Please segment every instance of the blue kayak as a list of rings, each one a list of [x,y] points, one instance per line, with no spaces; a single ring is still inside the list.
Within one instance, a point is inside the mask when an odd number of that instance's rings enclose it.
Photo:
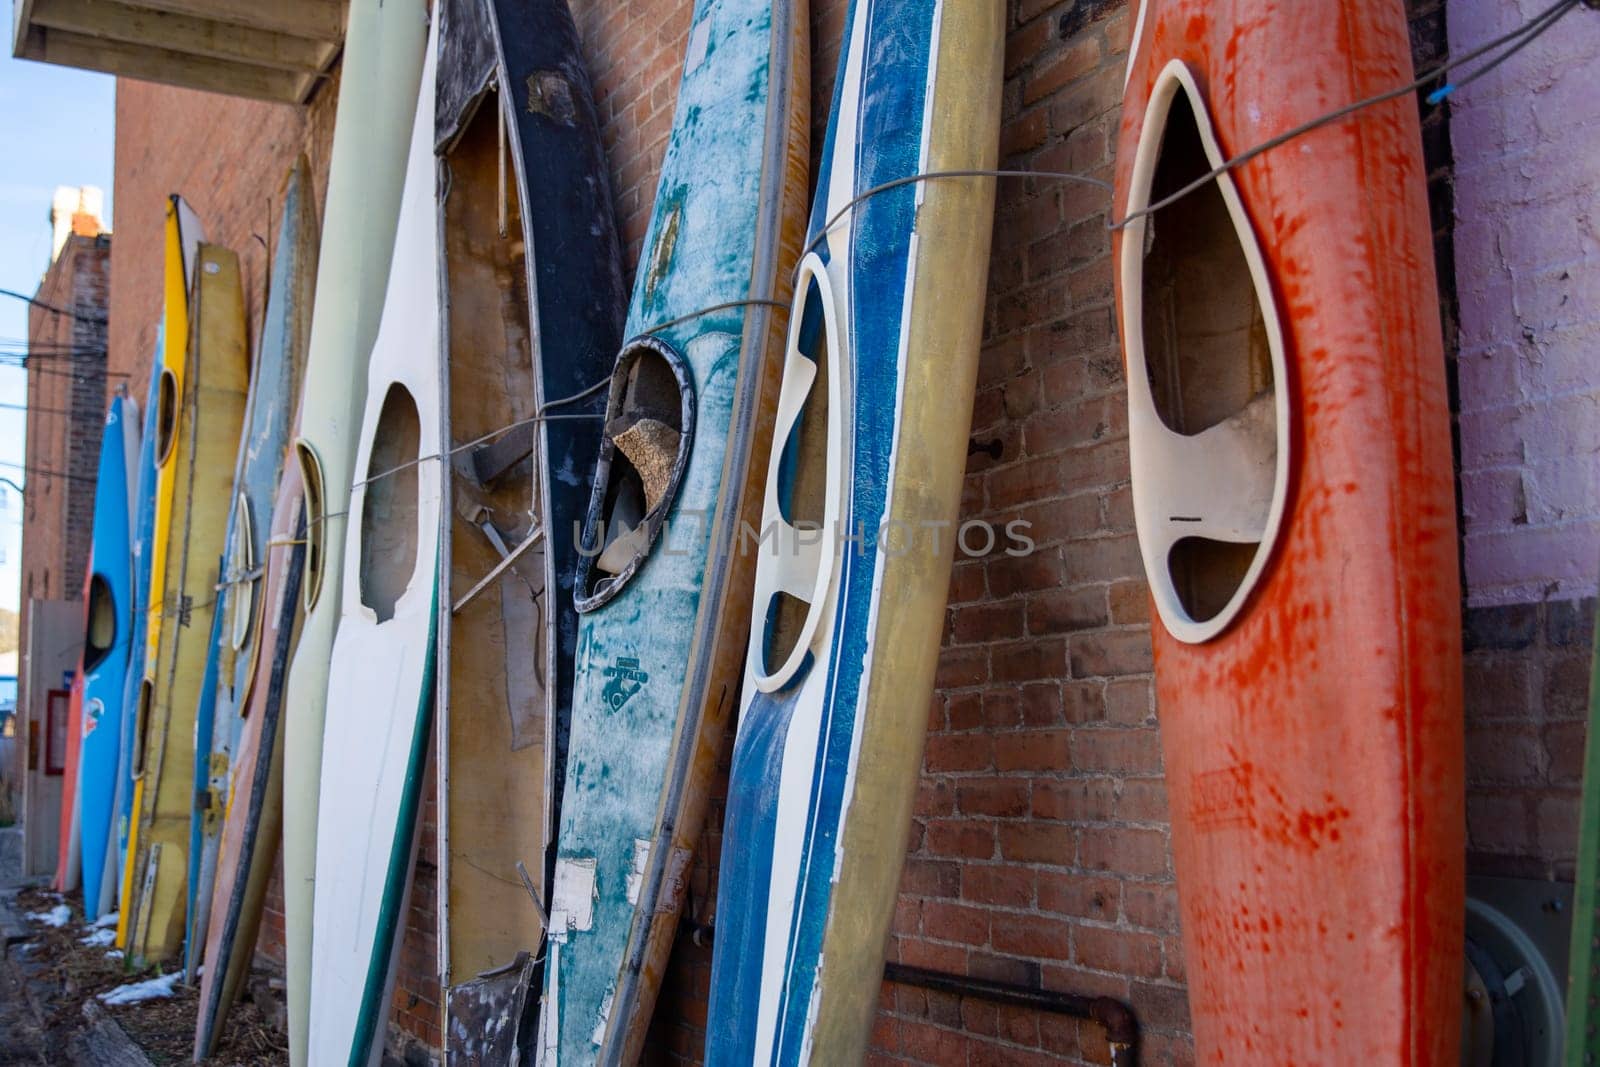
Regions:
[[[82,728],[78,783],[84,913],[93,919],[111,910],[118,878],[115,821],[124,715],[125,682],[132,644],[133,586],[131,502],[140,444],[138,405],[127,397],[114,399],[107,414],[98,468],[89,580],[86,589],[86,628],[82,670],[84,678]]]

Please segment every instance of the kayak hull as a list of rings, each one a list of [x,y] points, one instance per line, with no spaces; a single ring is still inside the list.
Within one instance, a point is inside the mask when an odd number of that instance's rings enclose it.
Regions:
[[[85,646],[82,739],[79,760],[80,825],[85,916],[95,919],[113,909],[114,888],[121,872],[116,868],[115,815],[122,736],[124,687],[130,658],[133,585],[130,502],[130,484],[140,449],[139,411],[132,399],[117,397],[108,412],[98,469],[90,583],[87,593],[88,632]]]
[[[301,594],[306,611],[286,681],[284,763],[285,804],[283,842],[286,996],[292,1064],[306,1065],[318,803],[330,656],[339,615],[344,538],[359,424],[364,408],[368,359],[379,322],[394,239],[406,150],[414,116],[427,26],[426,5],[418,0],[352,0],[349,8],[338,110],[325,193],[315,301],[298,417],[295,456],[306,491],[307,551]]]
[[[994,179],[964,178],[905,185],[872,196],[825,232],[824,226],[864,191],[916,173],[994,169],[997,162],[1004,27],[1002,7],[983,0],[947,0],[931,5],[892,0],[855,0],[847,23],[833,113],[797,294],[761,527],[777,535],[758,551],[749,657],[725,818],[707,1042],[707,1063],[847,1063],[864,1056],[882,982],[883,958],[898,889],[944,620],[975,385],[994,203]],[[805,621],[784,615],[785,596],[806,603]],[[786,535],[800,521],[819,522],[815,537]]]
[[[244,428],[239,443],[217,601],[207,683],[211,702],[209,725],[202,705],[194,770],[196,798],[205,798],[192,815],[186,979],[192,983],[206,942],[224,822],[236,778],[235,772],[257,660],[256,642],[262,627],[264,564],[271,518],[287,451],[295,402],[298,398],[315,277],[316,228],[307,161],[302,157],[291,172],[283,191],[283,215],[278,232],[259,349],[251,378]]]
[[[739,551],[741,524],[755,525],[776,394],[776,369],[787,321],[767,303],[787,304],[790,266],[803,239],[808,147],[808,19],[802,4],[761,0],[701,0],[695,7],[677,110],[630,306],[626,344],[615,368],[584,540],[576,590],[580,613],[570,736],[550,911],[539,1050],[540,1062],[631,1062],[639,1056],[674,934],[736,690],[743,652],[753,554]],[[646,504],[635,525],[630,508]]]
[[[441,486],[439,227],[436,164],[433,150],[437,23],[428,38],[382,317],[372,349],[356,464],[360,479],[352,491],[344,551],[340,618],[329,668],[316,858],[308,1051],[310,1063],[377,1063],[381,1056],[405,901],[409,888],[433,712]]]
[[[147,588],[141,668],[128,715],[130,729],[129,768],[131,787],[128,840],[124,855],[116,944],[125,950],[133,917],[136,877],[143,877],[142,863],[136,862],[145,805],[145,776],[138,769],[144,757],[143,739],[154,682],[163,619],[168,546],[171,534],[175,478],[173,456],[190,341],[190,305],[195,264],[204,233],[197,216],[182,197],[173,194],[168,200],[164,228],[163,309],[160,357],[153,370],[151,414],[154,429],[151,534],[146,546]]]
[[[244,411],[248,374],[243,295],[237,255],[216,245],[200,245],[190,306],[191,326],[181,390],[161,476],[172,502],[161,593],[162,617],[157,654],[148,668],[138,710],[135,774],[141,785],[127,958],[152,963],[173,959],[184,945],[190,818],[194,802],[192,775],[197,708],[201,701],[232,479],[230,461],[237,447]]]
[[[1462,962],[1464,823],[1459,582],[1447,395],[1417,108],[1408,95],[1317,130],[1251,160],[1172,207],[1133,221],[1114,241],[1118,306],[1130,381],[1130,435],[1135,518],[1153,592],[1155,675],[1197,1058],[1202,1062],[1457,1063]],[[1404,10],[1388,0],[1347,0],[1334,11],[1318,5],[1145,0],[1131,60],[1117,156],[1115,208],[1120,218],[1150,203],[1179,178],[1334,109],[1410,81],[1412,70]],[[1276,415],[1257,429],[1269,443],[1207,502],[1179,503],[1187,473],[1162,459],[1163,440],[1181,434],[1229,462],[1250,450],[1220,439],[1259,403]],[[1224,246],[1243,250],[1233,270],[1255,320],[1224,347],[1207,342],[1189,295],[1224,292],[1232,277],[1217,257]],[[1197,432],[1191,415],[1216,403],[1215,384],[1242,370],[1247,350],[1273,356],[1252,370],[1260,390],[1238,414]],[[1185,547],[1167,527],[1180,521],[1211,529]],[[1228,498],[1253,480],[1257,503]],[[1243,545],[1234,572],[1214,563]]]
[[[249,691],[224,824],[204,950],[205,967],[201,976],[195,1050],[195,1061],[213,1055],[227,1017],[247,977],[282,834],[283,786],[283,685],[301,614],[299,586],[303,570],[304,515],[298,471],[292,463],[285,470],[272,514],[260,630],[253,648],[257,659],[255,681]]]

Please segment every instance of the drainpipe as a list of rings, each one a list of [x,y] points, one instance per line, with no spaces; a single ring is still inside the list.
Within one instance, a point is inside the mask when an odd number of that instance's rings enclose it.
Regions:
[[[1109,997],[1094,997],[1050,991],[1026,986],[931,970],[891,962],[884,966],[885,981],[1095,1021],[1104,1028],[1110,1049],[1112,1067],[1137,1067],[1138,1024],[1132,1009],[1124,1003]]]

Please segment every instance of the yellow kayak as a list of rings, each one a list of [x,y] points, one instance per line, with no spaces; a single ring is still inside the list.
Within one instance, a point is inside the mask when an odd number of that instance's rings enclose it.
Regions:
[[[180,195],[170,196],[165,221],[164,304],[160,363],[152,371],[156,378],[154,426],[157,437],[155,459],[157,466],[154,530],[146,549],[150,554],[145,646],[142,652],[143,676],[139,687],[137,728],[144,720],[144,710],[153,681],[161,621],[167,544],[170,530],[172,494],[172,444],[177,405],[180,397],[189,335],[189,282],[193,274],[193,263],[204,234],[197,216]],[[143,808],[143,778],[135,779],[123,869],[116,945],[126,948],[140,821],[138,814]],[[135,747],[142,747],[142,737],[135,736]]]

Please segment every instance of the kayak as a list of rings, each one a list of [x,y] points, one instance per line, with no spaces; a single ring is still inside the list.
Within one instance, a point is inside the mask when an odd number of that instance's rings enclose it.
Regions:
[[[128,840],[124,855],[116,945],[125,949],[131,922],[135,875],[145,783],[137,769],[142,756],[142,732],[153,685],[164,610],[165,569],[170,532],[174,482],[172,453],[190,336],[189,308],[199,246],[205,235],[197,216],[181,196],[173,195],[168,199],[164,227],[163,320],[160,329],[161,344],[152,377],[153,471],[151,534],[145,543],[146,601],[143,629],[145,637],[138,688],[129,709],[129,775],[131,782]]]
[[[757,523],[786,317],[790,270],[803,239],[808,149],[808,17],[804,5],[783,0],[699,0],[694,8],[675,116],[632,296],[622,351],[614,365],[574,591],[580,616],[570,731],[550,912],[539,1042],[541,1063],[634,1062],[641,1050],[673,937],[728,719],[736,703],[748,618],[753,553],[740,550],[741,527]]]
[[[193,982],[206,940],[223,827],[256,664],[256,642],[263,624],[262,569],[267,553],[267,528],[283,469],[300,382],[315,279],[316,226],[308,163],[302,156],[290,173],[282,195],[283,213],[276,241],[260,343],[251,380],[243,433],[239,441],[225,548],[223,555],[208,668],[210,707],[203,700],[197,722],[194,789],[197,801],[191,820],[186,981]]]
[[[138,404],[120,395],[111,402],[103,434],[97,477],[83,657],[82,737],[78,761],[79,822],[84,913],[93,919],[114,910],[114,886],[118,879],[114,819],[122,736],[124,687],[131,646],[132,570],[130,503],[140,445]]]
[[[302,156],[291,171],[286,184],[262,334],[236,468],[228,544],[218,596],[219,639],[210,651],[217,675],[212,741],[203,764],[197,751],[196,796],[206,800],[191,824],[191,843],[202,829],[202,858],[191,893],[187,962],[190,970],[207,963],[201,979],[200,1041],[214,1043],[210,1028],[232,998],[220,989],[224,973],[236,988],[248,964],[248,950],[234,955],[235,940],[252,945],[261,902],[251,891],[264,887],[274,861],[270,853],[258,863],[254,843],[264,836],[275,848],[281,823],[282,765],[276,758],[280,700],[274,695],[266,712],[254,697],[267,676],[281,677],[286,665],[276,661],[278,632],[289,633],[297,616],[299,576],[275,575],[276,585],[269,590],[264,573],[275,542],[295,539],[297,517],[278,516],[277,505],[291,482],[295,509],[301,508],[298,475],[286,476],[284,468],[305,349],[314,284],[316,231],[308,162]],[[272,825],[266,835],[258,832],[269,793]],[[294,585],[295,596],[274,599],[274,590]],[[209,954],[215,946],[224,953],[220,958]],[[242,925],[248,936],[235,937]]]
[[[164,370],[158,405],[172,404],[159,414],[157,452],[162,489],[170,495],[171,507],[161,587],[152,586],[152,627],[157,603],[161,603],[160,640],[154,662],[148,663],[137,712],[134,776],[141,785],[138,838],[132,861],[135,874],[127,910],[131,912],[126,955],[133,964],[166,962],[182,950],[185,928],[190,815],[194,803],[193,774],[196,716],[202,693],[232,478],[230,461],[238,445],[248,384],[248,350],[238,256],[219,246],[203,244],[198,248],[189,308],[191,324],[179,389],[170,363]]]
[[[218,862],[205,937],[194,1054],[196,1062],[214,1054],[224,1024],[248,974],[281,839],[283,799],[282,714],[284,681],[301,614],[299,587],[303,571],[304,514],[298,468],[287,465],[274,503],[265,550],[267,581],[260,586],[261,604],[253,646],[254,676],[242,707],[243,727],[234,756],[232,785],[223,823]]]
[[[120,926],[122,919],[129,840],[133,823],[134,785],[132,778],[136,708],[144,671],[151,557],[154,525],[157,469],[155,462],[157,395],[164,343],[159,329],[144,414],[144,423],[136,465],[136,486],[133,504],[134,533],[131,548],[132,587],[128,661],[122,685],[120,737],[114,805],[115,811],[116,852],[113,866],[105,877],[114,884]]]
[[[996,167],[1005,33],[1002,6],[983,0],[854,0],[846,26],[832,115],[793,311],[763,506],[744,686],[724,823],[706,1054],[708,1064],[847,1063],[863,1059],[882,984],[884,953],[898,892],[940,646],[964,475],[983,318],[995,194],[993,178],[947,179],[900,185],[851,204],[870,189],[924,172],[986,170]]]
[[[405,176],[383,314],[370,357],[366,409],[361,423],[345,544],[340,615],[329,671],[316,859],[308,1052],[310,1063],[376,1064],[381,1059],[403,913],[410,885],[433,704],[441,491],[439,226],[434,131],[437,28],[430,29]]]
[[[1335,5],[1146,0],[1139,12],[1117,154],[1115,214],[1128,222],[1112,248],[1127,373],[1132,497],[1139,544],[1151,590],[1156,688],[1196,1053],[1199,1063],[1456,1063],[1461,1018],[1464,842],[1460,595],[1448,401],[1417,109],[1409,94],[1362,110],[1264,153],[1165,207],[1159,202],[1247,147],[1413,78],[1405,12],[1397,0],[1347,0]]]
[[[314,881],[320,780],[329,660],[340,609],[345,523],[358,429],[365,402],[368,359],[378,325],[393,246],[406,149],[414,115],[427,21],[424,0],[351,0],[349,10],[337,114],[324,199],[315,296],[294,447],[304,486],[307,540],[301,592],[306,614],[289,668],[284,697],[284,815],[283,848],[286,996],[292,1064],[306,1067]]]
[[[446,468],[440,572],[449,576],[449,602],[440,612],[437,746],[440,965],[445,991],[445,1058],[469,1057],[483,1040],[477,1020],[499,1017],[508,998],[527,998],[513,983],[474,980],[538,952],[544,935],[540,909],[522,885],[518,863],[546,899],[546,859],[552,839],[552,784],[563,781],[577,617],[570,592],[578,561],[575,531],[588,502],[588,486],[572,473],[593,468],[603,395],[553,408],[551,421],[531,422],[543,402],[573,396],[607,377],[620,340],[627,299],[602,143],[575,27],[565,0],[530,3],[446,4],[442,9],[438,128],[450,180],[443,204],[446,440],[461,451]],[[506,226],[501,230],[499,133],[504,121],[516,179],[504,195]],[[528,107],[488,87],[492,77],[501,86],[527,86]],[[539,100],[561,101],[570,110],[554,115]],[[463,6],[485,21],[458,17]]]
[[[66,726],[66,746],[63,759],[57,865],[50,887],[60,894],[78,889],[81,878],[81,835],[79,795],[79,760],[82,740],[83,660],[80,653],[78,666],[72,673],[69,688],[68,720]],[[84,598],[85,602],[89,576],[86,572]]]

